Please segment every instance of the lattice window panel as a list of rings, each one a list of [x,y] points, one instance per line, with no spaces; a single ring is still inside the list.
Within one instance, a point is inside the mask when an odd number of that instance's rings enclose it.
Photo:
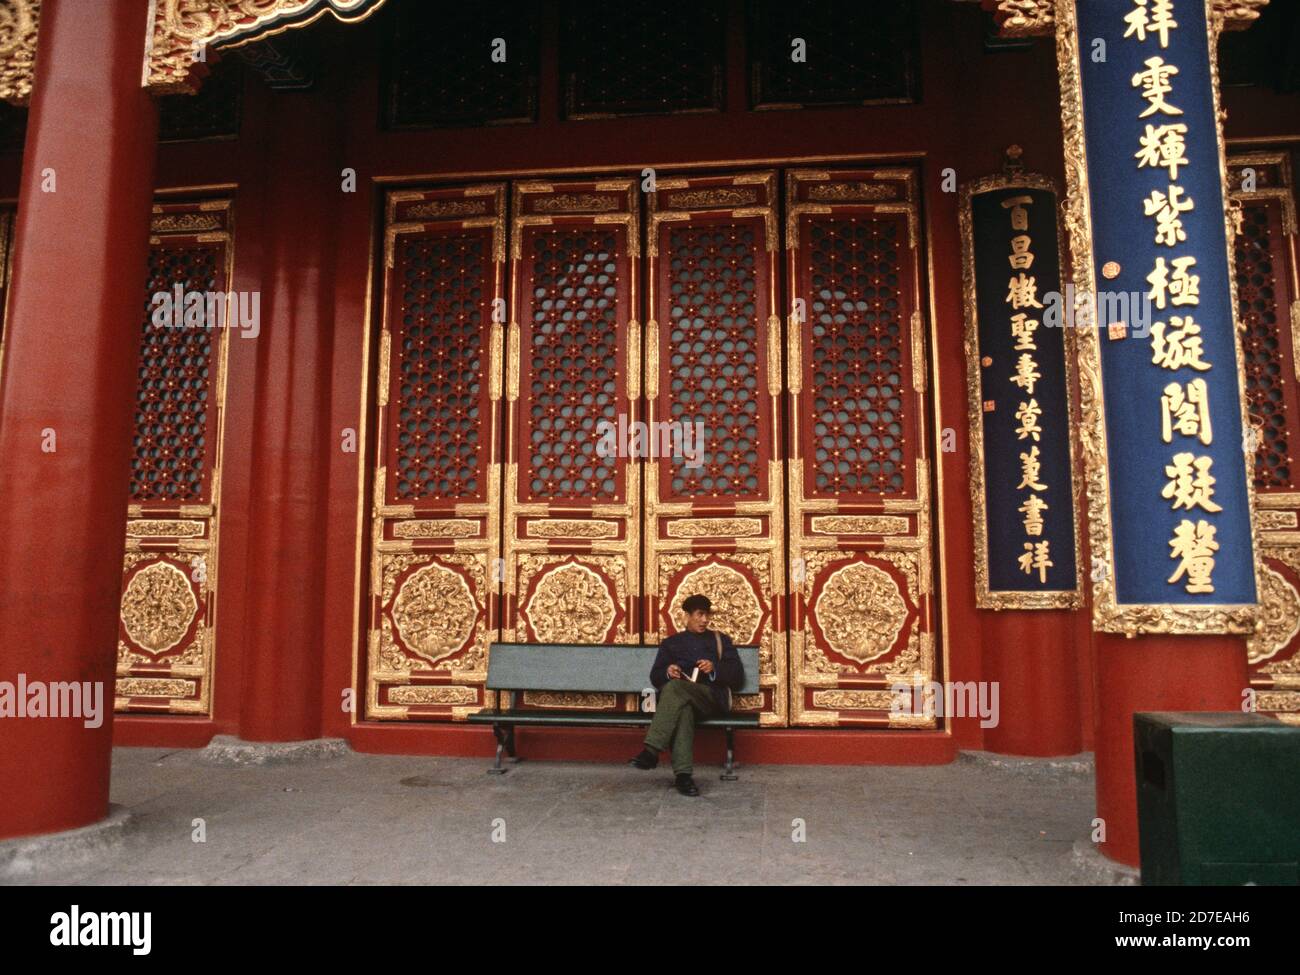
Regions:
[[[752,108],[768,108],[915,101],[918,96],[917,3],[866,3],[837,0],[794,0],[777,4],[750,5],[749,46]],[[804,62],[793,61],[795,39],[802,39],[806,45]]]
[[[241,65],[233,53],[213,65],[197,93],[162,96],[159,100],[159,142],[170,142],[238,137],[241,118],[241,100],[243,77]]]
[[[1286,272],[1273,247],[1276,230],[1268,205],[1246,204],[1243,208],[1243,223],[1234,245],[1239,318],[1245,329],[1243,340],[1248,408],[1252,423],[1258,434],[1254,475],[1256,488],[1286,488],[1292,484],[1291,460],[1289,454],[1289,407],[1286,387],[1291,367],[1284,357],[1279,317],[1282,312],[1278,304],[1278,275]]]
[[[385,91],[385,123],[391,127],[458,126],[533,121],[537,112],[539,5],[524,2],[486,5],[403,2],[390,14]],[[492,61],[493,42],[498,38],[505,41],[505,61]]]
[[[397,369],[390,401],[390,463],[393,497],[402,503],[426,499],[469,500],[485,497],[482,480],[484,351],[482,337],[487,310],[484,278],[492,260],[490,234],[484,230],[407,236],[400,239],[398,263],[402,293],[399,319],[392,323]]]
[[[901,231],[898,222],[846,219],[813,222],[806,245],[813,272],[809,311],[813,357],[813,431],[815,435],[814,483],[817,494],[898,494],[904,490],[906,464],[902,444],[907,412],[902,392],[904,357],[904,323],[901,319]]]
[[[613,229],[568,226],[538,230],[528,237],[526,259],[531,264],[532,310],[531,344],[524,352],[529,362],[529,431],[524,453],[526,482],[530,496],[540,500],[602,500],[616,497],[617,457],[598,457],[598,425],[602,420],[617,425],[620,405],[616,392],[618,370],[618,292],[617,241]]]
[[[698,111],[720,111],[723,106],[723,82],[725,55],[725,4],[716,0],[666,0],[649,9],[635,4],[609,4],[565,3],[562,30],[562,69],[565,80],[565,109],[568,118]]]
[[[756,262],[761,259],[762,235],[752,224],[713,224],[673,228],[670,233],[671,322],[664,323],[670,330],[671,419],[684,425],[699,423],[704,435],[700,467],[692,467],[681,451],[674,452],[671,497],[757,496],[763,474],[759,467],[760,416],[758,359],[760,316]]]
[[[178,282],[186,291],[211,292],[218,291],[224,248],[212,244],[190,243],[178,246],[154,246],[150,252],[146,303],[141,330],[141,351],[135,422],[136,427],[131,473],[131,500],[136,503],[165,502],[196,502],[204,499],[210,479],[208,449],[210,444],[213,403],[211,384],[215,378],[214,351],[218,330],[192,327],[157,327],[152,320],[154,306],[149,297],[159,292],[171,293]]]

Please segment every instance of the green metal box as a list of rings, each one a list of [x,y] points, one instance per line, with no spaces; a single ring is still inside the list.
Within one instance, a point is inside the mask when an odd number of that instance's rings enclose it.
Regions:
[[[1141,874],[1143,885],[1185,885],[1300,884],[1300,728],[1255,713],[1161,712],[1134,714],[1135,749]]]

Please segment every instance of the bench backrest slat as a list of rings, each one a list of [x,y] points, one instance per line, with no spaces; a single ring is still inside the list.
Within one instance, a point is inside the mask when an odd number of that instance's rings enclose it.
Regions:
[[[638,693],[649,686],[649,675],[658,647],[618,645],[567,645],[492,643],[489,650],[487,688],[499,690],[539,690]],[[759,691],[758,646],[738,646],[738,650],[745,673],[744,685],[739,693],[753,694]]]

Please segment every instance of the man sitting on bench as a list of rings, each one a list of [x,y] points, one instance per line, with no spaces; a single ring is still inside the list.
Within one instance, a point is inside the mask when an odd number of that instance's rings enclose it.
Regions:
[[[645,748],[628,763],[643,770],[657,767],[660,751],[671,747],[672,765],[678,791],[686,796],[699,796],[699,790],[693,779],[693,747],[696,713],[705,718],[724,715],[730,711],[732,690],[742,688],[744,680],[743,666],[731,639],[725,635],[708,629],[712,605],[706,596],[696,594],[684,600],[681,607],[687,615],[686,630],[663,639],[650,674],[650,681],[658,692],[656,711],[645,740]]]

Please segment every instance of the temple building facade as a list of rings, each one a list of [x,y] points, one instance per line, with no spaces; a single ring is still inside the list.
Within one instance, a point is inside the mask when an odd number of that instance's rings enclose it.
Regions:
[[[498,702],[485,683],[491,643],[653,644],[683,627],[682,599],[708,594],[717,628],[760,651],[760,690],[734,706],[762,717],[737,743],[744,763],[946,764],[964,749],[1043,757],[1095,753],[1103,852],[1136,862],[1132,714],[1143,711],[1256,711],[1300,723],[1300,429],[1296,165],[1300,144],[1300,9],[1273,0],[900,0],[879,3],[743,2],[429,4],[404,0],[9,0],[0,7],[0,686],[102,685],[107,713],[98,726],[70,715],[0,719],[0,838],[78,828],[106,815],[112,745],[202,748],[217,734],[266,743],[338,737],[360,752],[490,756],[492,733],[464,719]],[[640,740],[636,728],[522,730],[536,759],[618,761]],[[635,712],[639,697],[574,690],[523,695],[520,706]],[[701,734],[702,758],[717,760],[721,741]]]

